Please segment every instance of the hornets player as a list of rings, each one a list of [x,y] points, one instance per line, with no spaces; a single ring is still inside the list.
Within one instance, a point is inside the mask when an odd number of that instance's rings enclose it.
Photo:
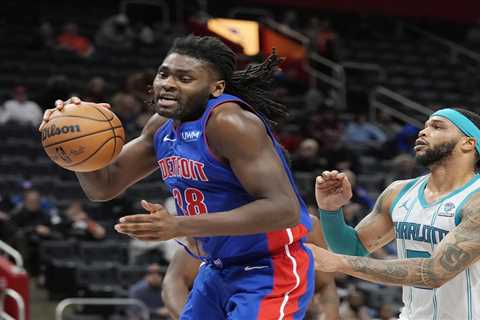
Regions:
[[[179,216],[170,216],[161,205],[142,201],[142,205],[149,213],[123,217],[116,227],[117,231],[142,240],[164,240],[182,237],[194,238],[193,243],[199,241],[202,251],[185,248],[204,263],[198,274],[180,319],[302,319],[313,293],[314,272],[311,252],[303,245],[304,237],[311,228],[311,222],[304,203],[299,196],[283,154],[270,129],[271,122],[286,114],[286,107],[274,101],[270,86],[280,60],[274,53],[265,62],[241,71],[235,71],[235,53],[217,38],[189,36],[177,39],[159,68],[153,83],[153,106],[156,113],[147,123],[140,137],[125,145],[117,159],[107,167],[95,172],[77,174],[81,186],[91,199],[100,201],[113,198],[133,184],[159,169],[163,180],[176,200]],[[45,113],[44,121],[48,121],[51,110]],[[62,109],[64,102],[59,102],[57,109]],[[79,103],[77,98],[70,102]]]
[[[480,319],[480,219],[480,176],[475,172],[480,152],[480,116],[467,110],[446,108],[433,113],[421,131],[415,145],[416,159],[430,170],[429,174],[411,180],[394,182],[381,194],[372,212],[353,229],[345,225],[341,209],[351,196],[351,187],[345,175],[336,171],[324,172],[316,181],[316,195],[326,240],[332,250],[341,254],[335,254],[314,246],[315,264],[320,271],[340,271],[367,280],[387,284],[402,285],[404,306],[399,319],[424,319]],[[399,260],[380,260],[362,257],[388,243],[396,238]]]

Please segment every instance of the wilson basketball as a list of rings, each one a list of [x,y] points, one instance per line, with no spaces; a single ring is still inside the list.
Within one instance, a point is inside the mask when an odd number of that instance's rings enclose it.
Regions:
[[[85,172],[93,171],[104,167],[111,163],[121,151],[125,141],[125,136],[123,127],[119,119],[113,112],[106,108],[97,106],[95,104],[83,102],[79,105],[70,104],[66,105],[62,111],[55,110],[51,115],[50,119],[41,133],[42,144],[45,151],[50,158],[52,160],[63,168],[74,171]]]

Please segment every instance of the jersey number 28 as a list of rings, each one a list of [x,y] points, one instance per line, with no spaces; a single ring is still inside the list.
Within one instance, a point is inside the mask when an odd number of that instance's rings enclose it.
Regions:
[[[185,189],[183,196],[181,192],[178,188],[174,188],[172,191],[173,196],[175,199],[178,207],[182,210],[184,214],[193,215],[206,214],[208,211],[206,204],[204,202],[205,198],[203,193],[199,190],[195,188],[189,188]]]

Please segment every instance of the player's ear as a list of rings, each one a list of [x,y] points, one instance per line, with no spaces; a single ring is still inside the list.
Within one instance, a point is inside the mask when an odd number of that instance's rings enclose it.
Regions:
[[[475,152],[476,143],[477,143],[476,139],[471,137],[466,137],[464,143],[462,143],[461,147],[463,151],[467,152],[471,152],[471,151]]]
[[[211,95],[216,98],[223,94],[225,88],[226,82],[225,84],[225,80],[219,80],[215,82],[214,82],[211,89]]]

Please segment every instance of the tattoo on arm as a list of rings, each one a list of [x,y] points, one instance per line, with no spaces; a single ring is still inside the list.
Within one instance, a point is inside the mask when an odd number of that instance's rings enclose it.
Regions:
[[[471,199],[467,204],[462,211],[462,222],[449,233],[440,243],[434,252],[432,258],[421,259],[379,260],[362,257],[356,257],[344,256],[348,263],[346,273],[359,277],[366,280],[390,284],[435,288],[441,286],[447,281],[453,278],[480,258],[480,194]]]
[[[468,241],[470,239],[459,234],[454,236],[456,243],[447,243],[446,245],[444,254],[441,256],[440,261],[441,266],[446,270],[450,272],[455,272],[460,266],[464,265],[471,260],[471,254],[463,250],[458,244]]]

